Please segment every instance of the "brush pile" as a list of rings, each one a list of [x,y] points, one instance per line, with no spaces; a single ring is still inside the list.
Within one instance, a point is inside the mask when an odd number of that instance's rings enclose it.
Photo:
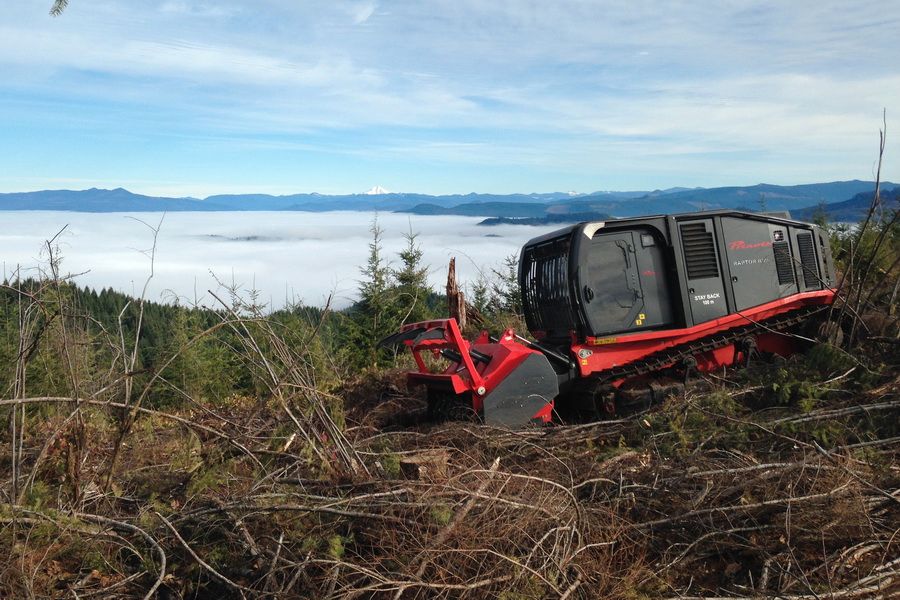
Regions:
[[[2,508],[3,597],[272,597],[360,598],[493,597],[509,599],[675,597],[888,598],[900,593],[900,385],[895,364],[877,375],[842,352],[823,345],[806,356],[692,384],[683,398],[673,398],[645,413],[599,423],[512,432],[471,424],[403,424],[384,431],[349,422],[342,443],[353,449],[356,467],[329,442],[313,453],[295,425],[310,398],[302,391],[267,400],[233,399],[227,409],[198,408],[174,413],[144,409],[121,446],[109,488],[103,488],[118,437],[115,406],[100,400],[82,402],[85,439],[79,443],[65,418],[72,400],[26,397],[18,402],[48,415],[39,428],[26,430],[20,498]],[[372,397],[380,398],[381,418],[422,405],[416,396],[406,396],[395,375],[365,383],[366,414],[372,413]],[[73,442],[81,459],[76,490]]]

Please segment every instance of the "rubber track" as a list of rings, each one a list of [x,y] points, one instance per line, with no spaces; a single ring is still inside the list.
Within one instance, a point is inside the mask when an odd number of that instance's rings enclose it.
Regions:
[[[749,335],[764,333],[778,332],[808,320],[812,315],[828,308],[827,306],[814,306],[797,309],[762,321],[716,333],[706,337],[662,350],[635,361],[602,372],[589,378],[595,382],[602,383],[658,371],[699,354],[729,345]]]

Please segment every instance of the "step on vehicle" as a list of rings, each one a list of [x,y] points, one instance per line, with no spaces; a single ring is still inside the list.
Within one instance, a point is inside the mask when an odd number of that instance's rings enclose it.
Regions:
[[[630,399],[660,398],[672,389],[673,381],[659,375],[693,370],[706,372],[746,362],[759,351],[787,356],[799,349],[794,332],[821,313],[835,298],[834,268],[827,235],[816,225],[793,220],[786,214],[759,214],[729,210],[579,223],[530,240],[520,252],[519,281],[526,324],[535,342],[507,330],[497,339],[484,332],[474,341],[465,340],[455,318],[408,324],[381,343],[406,345],[413,353],[418,369],[408,374],[409,384],[425,384],[432,417],[457,419],[477,416],[486,423],[513,428],[532,423],[548,423],[559,412],[597,415],[622,410]]]

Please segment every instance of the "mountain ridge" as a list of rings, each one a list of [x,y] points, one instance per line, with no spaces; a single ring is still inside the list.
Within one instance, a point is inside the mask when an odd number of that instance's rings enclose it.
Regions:
[[[218,194],[204,198],[152,196],[134,193],[125,189],[47,190],[28,192],[0,193],[0,210],[35,210],[89,212],[232,211],[385,211],[424,215],[457,215],[515,219],[522,218],[558,220],[593,214],[620,217],[714,209],[779,210],[802,210],[851,200],[859,194],[872,193],[874,182],[852,180],[787,186],[761,183],[749,186],[729,186],[714,188],[675,188],[647,191],[602,191],[573,195],[569,192],[490,194],[475,193],[442,195],[390,192],[379,194],[362,193],[338,195],[304,193],[280,195],[262,194]],[[882,185],[886,192],[897,185],[885,181]]]

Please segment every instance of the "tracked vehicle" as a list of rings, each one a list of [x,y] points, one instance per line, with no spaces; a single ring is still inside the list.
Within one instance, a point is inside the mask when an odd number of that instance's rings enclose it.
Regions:
[[[530,240],[521,250],[519,276],[525,320],[534,342],[507,330],[497,339],[484,332],[474,341],[465,340],[454,318],[409,324],[382,342],[409,346],[419,369],[408,374],[409,383],[426,385],[430,412],[441,417],[479,416],[485,423],[513,427],[551,421],[557,411],[598,413],[619,411],[631,398],[662,395],[667,390],[659,375],[718,369],[748,361],[757,352],[789,355],[797,350],[795,332],[835,299],[834,268],[827,236],[817,226],[780,216],[728,210],[579,223]]]

